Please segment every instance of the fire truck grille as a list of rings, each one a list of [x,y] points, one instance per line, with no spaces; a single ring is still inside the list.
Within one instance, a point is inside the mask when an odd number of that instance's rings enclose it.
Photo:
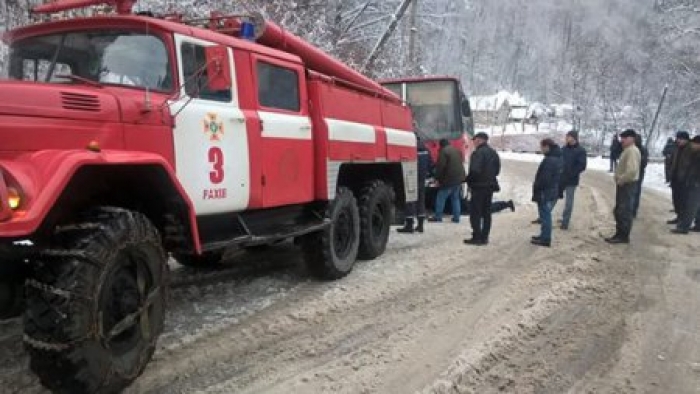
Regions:
[[[97,96],[65,92],[61,92],[62,105],[64,109],[81,111],[85,111],[96,112],[100,111],[100,102]]]

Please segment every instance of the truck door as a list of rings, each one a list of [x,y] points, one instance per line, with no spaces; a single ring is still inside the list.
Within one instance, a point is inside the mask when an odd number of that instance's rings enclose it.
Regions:
[[[205,47],[215,44],[181,35],[175,35],[179,76],[182,85],[181,98],[171,104],[172,113],[177,114],[175,121],[174,136],[177,175],[192,201],[198,215],[240,211],[248,207],[250,192],[250,174],[248,141],[244,115],[240,108],[235,85],[220,91],[211,91],[206,88],[207,75],[205,53]],[[236,83],[236,73],[232,50],[228,48],[228,55],[231,66],[232,84]]]
[[[258,111],[261,127],[262,152],[258,155],[263,159],[262,165],[263,175],[262,182],[264,207],[272,207],[302,203],[313,200],[314,186],[312,122],[309,116],[304,68],[300,65],[255,54],[252,58],[257,91]]]

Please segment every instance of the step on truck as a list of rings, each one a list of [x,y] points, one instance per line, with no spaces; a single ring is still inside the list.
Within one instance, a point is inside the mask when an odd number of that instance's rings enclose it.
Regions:
[[[347,276],[357,259],[375,259],[385,251],[390,225],[416,196],[416,143],[410,110],[395,94],[278,26],[255,15],[227,16],[214,13],[208,19],[188,20],[176,15],[133,14],[131,0],[60,0],[36,7],[34,13],[52,19],[7,32],[2,38],[10,49],[8,79],[0,81],[0,319],[22,315],[25,347],[30,357],[30,368],[51,391],[75,393],[118,392],[135,380],[148,364],[164,326],[169,256],[186,266],[200,267],[216,264],[230,247],[252,248],[293,238],[313,274],[329,280]],[[105,4],[117,13],[77,18],[56,18],[74,9]]]

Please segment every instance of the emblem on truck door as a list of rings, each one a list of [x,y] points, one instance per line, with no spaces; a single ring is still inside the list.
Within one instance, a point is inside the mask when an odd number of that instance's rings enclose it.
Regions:
[[[211,141],[220,141],[224,133],[224,127],[223,122],[219,121],[217,113],[208,113],[203,121],[203,125],[204,133],[208,135]]]

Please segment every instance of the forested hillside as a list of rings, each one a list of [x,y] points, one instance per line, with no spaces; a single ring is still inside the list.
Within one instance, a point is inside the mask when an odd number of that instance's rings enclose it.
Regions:
[[[582,129],[616,127],[615,115],[624,106],[633,106],[637,114],[636,128],[648,129],[665,84],[669,84],[669,95],[661,121],[662,131],[679,128],[698,129],[700,121],[700,0],[418,0],[414,19],[409,9],[376,62],[366,71],[377,77],[413,74],[455,74],[460,76],[470,94],[489,94],[501,89],[519,91],[529,99],[550,103],[570,103],[580,108],[577,123]],[[356,67],[360,68],[382,32],[386,29],[401,1],[333,0],[249,0],[245,1],[197,0],[141,0],[138,8],[158,13],[181,12],[194,15],[203,15],[214,9],[230,12],[259,11],[294,32]],[[2,0],[0,11],[0,30],[29,22],[27,8],[38,0]],[[409,58],[411,31],[415,31],[415,56]],[[4,68],[6,51],[4,47],[0,53],[0,67]]]

